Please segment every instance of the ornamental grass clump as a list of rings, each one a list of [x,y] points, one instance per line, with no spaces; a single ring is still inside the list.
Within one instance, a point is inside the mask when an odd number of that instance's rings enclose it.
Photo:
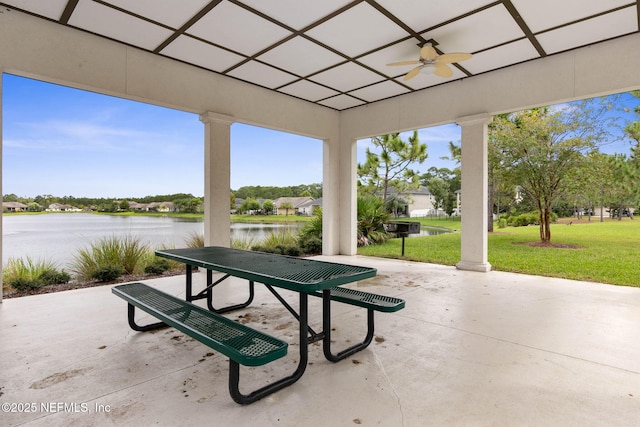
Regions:
[[[11,258],[3,269],[3,284],[18,291],[25,291],[37,289],[43,286],[67,283],[71,280],[71,276],[63,270],[59,268],[55,262],[44,260],[32,260],[29,256],[25,259],[21,258]]]
[[[114,280],[124,274],[132,274],[140,272],[143,269],[142,262],[149,250],[148,246],[141,243],[141,239],[128,236],[124,238],[120,238],[114,236],[102,238],[97,242],[91,244],[89,248],[80,249],[74,257],[72,265],[72,270],[80,281],[95,280],[103,282]]]

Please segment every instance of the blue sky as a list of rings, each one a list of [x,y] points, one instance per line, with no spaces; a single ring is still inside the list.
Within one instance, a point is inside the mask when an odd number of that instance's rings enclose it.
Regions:
[[[203,196],[203,126],[197,115],[4,74],[2,88],[3,122],[3,194],[15,194],[21,197],[32,197],[45,194],[80,197],[143,197],[149,195],[187,193]],[[231,189],[246,185],[285,186],[322,182],[322,141],[310,138],[237,123],[231,127]],[[439,158],[448,155],[448,141],[460,141],[460,128],[454,124],[419,130],[420,142],[427,144],[429,157],[424,164],[414,168],[425,172],[430,166],[453,167],[452,163]],[[603,152],[627,152],[629,143],[610,145]],[[358,142],[358,161],[363,162],[368,140]],[[627,102],[637,102],[629,96]]]

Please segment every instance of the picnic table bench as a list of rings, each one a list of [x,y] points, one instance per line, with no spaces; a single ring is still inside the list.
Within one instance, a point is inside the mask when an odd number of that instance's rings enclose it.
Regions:
[[[180,299],[140,283],[114,286],[113,293],[128,301],[129,324],[134,330],[143,331],[170,325],[227,356],[230,362],[229,385],[230,394],[237,403],[245,404],[253,402],[295,382],[303,375],[307,364],[309,343],[323,340],[323,352],[328,361],[337,362],[367,347],[371,342],[374,335],[374,311],[393,312],[404,308],[404,300],[339,286],[375,276],[376,270],[371,268],[219,247],[206,247],[156,251],[156,255],[185,263],[187,267],[186,282],[186,301]],[[220,313],[248,306],[254,298],[254,281],[262,283],[299,322],[299,347],[300,355],[297,368],[294,373],[248,394],[242,394],[239,389],[239,365],[258,366],[278,359],[287,354],[287,343],[224,317]],[[367,309],[367,333],[364,340],[335,354],[331,350],[331,301],[353,305]],[[213,307],[213,288],[231,276],[247,279],[249,283],[249,299],[243,303],[217,309]],[[316,332],[308,324],[308,295],[322,298],[322,332]],[[207,287],[197,295],[192,294],[192,267],[207,268]],[[135,322],[135,306],[159,319],[158,323],[142,326]],[[299,304],[297,312],[273,287],[286,289],[298,292]],[[207,298],[208,309],[194,305],[191,301]],[[221,272],[225,275],[214,283],[212,279],[212,271]],[[235,336],[245,337],[250,341],[248,345],[241,339]],[[229,334],[234,336],[227,340]]]

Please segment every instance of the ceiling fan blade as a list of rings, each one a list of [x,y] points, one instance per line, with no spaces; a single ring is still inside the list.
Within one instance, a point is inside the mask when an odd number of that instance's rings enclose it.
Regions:
[[[430,45],[428,44],[424,46],[423,46],[420,51],[420,57],[424,59],[427,59],[432,60],[436,58],[437,54],[436,50]]]
[[[435,68],[434,74],[441,77],[451,77],[453,73],[449,66],[445,64],[438,61],[434,64]]]
[[[398,66],[409,65],[413,65],[420,64],[420,61],[399,61],[401,62],[397,62],[386,64],[388,66]]]
[[[423,66],[421,65],[417,67],[416,67],[411,70],[404,76],[403,81],[406,81],[416,76],[420,71],[420,70]]]
[[[471,54],[467,53],[457,52],[459,53],[451,53],[440,55],[437,60],[438,62],[445,63],[455,63],[463,61],[471,58],[472,56]]]

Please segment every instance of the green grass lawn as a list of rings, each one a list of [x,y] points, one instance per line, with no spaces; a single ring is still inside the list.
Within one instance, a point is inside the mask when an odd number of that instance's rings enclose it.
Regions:
[[[590,223],[586,220],[574,221],[572,225],[567,225],[565,221],[551,225],[552,243],[571,246],[569,248],[547,247],[535,247],[526,244],[539,241],[539,228],[535,226],[498,229],[488,237],[488,260],[494,270],[505,271],[631,286],[640,287],[640,220],[631,220],[626,218],[621,221],[607,219],[602,223],[595,217]],[[434,236],[405,238],[405,259],[439,264],[454,265],[460,260],[460,232]],[[399,258],[401,253],[401,239],[393,239],[382,245],[358,248],[358,253],[362,255]],[[437,225],[437,220],[421,220],[423,226]],[[460,229],[458,221],[457,226],[447,227],[451,229]]]

